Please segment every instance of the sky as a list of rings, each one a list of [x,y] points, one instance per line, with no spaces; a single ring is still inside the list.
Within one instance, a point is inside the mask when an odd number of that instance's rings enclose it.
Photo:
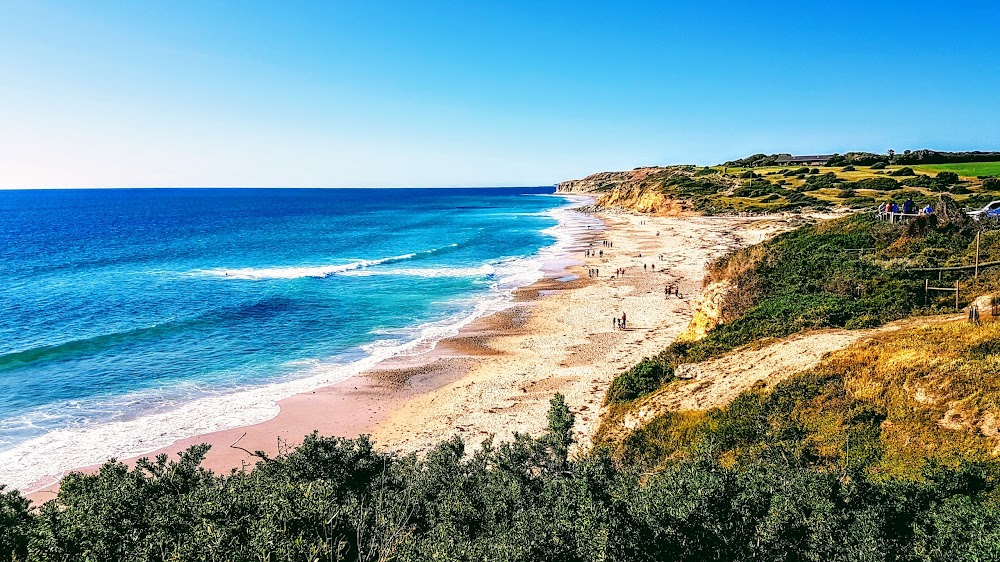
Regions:
[[[0,188],[197,186],[342,187],[546,185],[600,171],[682,163],[713,164],[759,152],[804,154],[887,149],[1000,150],[1000,41],[996,40],[1000,3],[989,1],[926,2],[591,2],[379,1],[91,1],[0,0]]]

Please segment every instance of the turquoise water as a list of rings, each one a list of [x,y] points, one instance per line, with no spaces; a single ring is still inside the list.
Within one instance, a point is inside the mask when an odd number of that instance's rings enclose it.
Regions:
[[[281,190],[229,189],[86,190],[0,192],[0,452],[16,451],[20,444],[77,430],[166,413],[203,398],[304,380],[317,384],[343,379],[374,360],[432,342],[469,319],[502,305],[507,290],[538,278],[541,251],[556,244],[556,226],[567,199],[550,195],[552,188],[507,189]],[[239,412],[230,412],[229,423],[243,422]]]

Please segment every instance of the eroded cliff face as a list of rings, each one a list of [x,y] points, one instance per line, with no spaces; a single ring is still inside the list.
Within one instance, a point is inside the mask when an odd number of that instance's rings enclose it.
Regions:
[[[695,303],[692,320],[686,329],[676,339],[680,342],[693,342],[703,339],[711,329],[715,328],[720,323],[722,316],[722,307],[727,295],[732,289],[732,283],[728,278],[718,282],[712,283],[705,287]]]
[[[682,172],[675,168],[659,167],[641,167],[629,171],[596,173],[579,180],[564,181],[558,185],[557,192],[566,193],[587,193],[597,196],[596,205],[602,207],[627,209],[636,212],[659,215],[680,215],[690,210],[689,205],[665,193],[662,188],[667,179]]]
[[[677,199],[671,197],[654,188],[634,186],[635,187],[616,187],[597,198],[596,203],[600,207],[621,208],[636,212],[659,215],[677,216],[689,211],[689,205]]]

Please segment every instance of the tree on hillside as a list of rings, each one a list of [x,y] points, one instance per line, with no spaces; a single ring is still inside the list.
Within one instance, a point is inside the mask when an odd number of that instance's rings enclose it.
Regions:
[[[564,395],[557,393],[551,400],[548,415],[548,430],[542,440],[550,448],[555,466],[561,470],[566,467],[568,459],[568,450],[573,441],[572,428],[576,420],[566,404]]]

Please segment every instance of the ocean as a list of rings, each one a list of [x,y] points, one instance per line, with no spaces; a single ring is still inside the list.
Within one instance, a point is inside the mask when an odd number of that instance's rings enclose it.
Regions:
[[[568,255],[576,236],[594,225],[588,216],[568,210],[575,202],[549,188],[388,189],[187,189],[0,191],[0,483],[23,488],[40,477],[116,457],[145,453],[184,437],[264,421],[277,413],[276,400],[347,379],[391,355],[422,352],[469,321],[507,306],[513,289],[541,278],[544,264]]]

